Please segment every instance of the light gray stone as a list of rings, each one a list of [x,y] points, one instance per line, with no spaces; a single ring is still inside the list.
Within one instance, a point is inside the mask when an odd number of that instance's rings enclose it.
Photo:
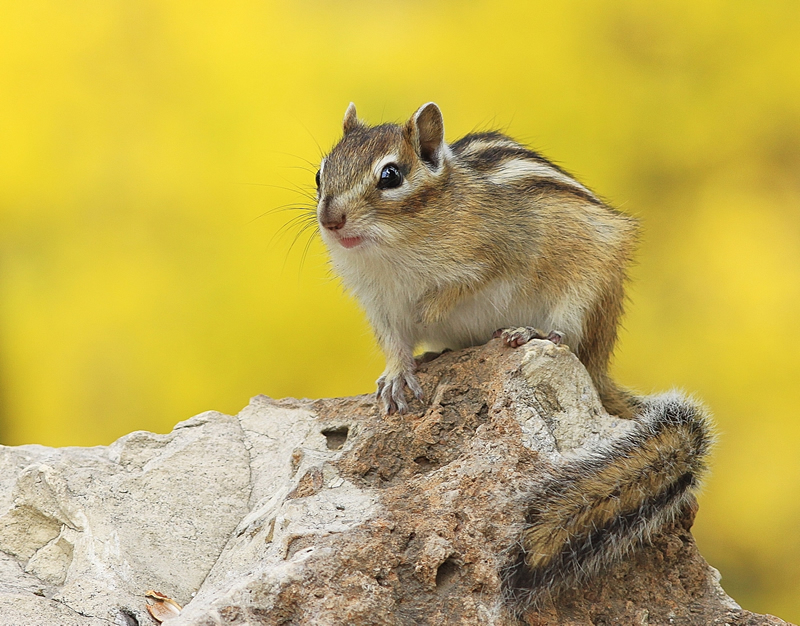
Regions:
[[[31,606],[68,607],[72,613],[114,622],[122,610],[136,616],[142,624],[148,623],[142,593],[154,587],[186,604],[214,565],[229,535],[249,509],[250,486],[249,458],[240,424],[236,418],[208,412],[179,424],[169,436],[136,431],[108,447],[49,449],[37,445],[3,450],[4,466],[17,469],[14,481],[5,473],[4,511],[0,517],[0,550],[13,557],[25,573],[23,590],[44,595],[30,598]],[[0,612],[0,623],[20,625],[25,623]],[[20,604],[19,591],[13,603]]]

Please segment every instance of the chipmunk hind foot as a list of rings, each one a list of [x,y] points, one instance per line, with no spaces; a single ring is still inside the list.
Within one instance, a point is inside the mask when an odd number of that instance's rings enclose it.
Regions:
[[[522,326],[524,327],[497,329],[492,335],[492,338],[501,338],[506,345],[512,348],[517,348],[527,343],[533,339],[546,339],[557,345],[561,345],[564,341],[565,333],[557,330],[546,332],[530,326]]]

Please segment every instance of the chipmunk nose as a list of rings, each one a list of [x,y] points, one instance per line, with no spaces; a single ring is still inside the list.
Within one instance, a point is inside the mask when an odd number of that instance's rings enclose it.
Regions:
[[[339,230],[345,226],[346,222],[346,216],[342,215],[337,217],[323,217],[321,220],[322,225],[328,230],[335,231]]]
[[[337,231],[344,227],[346,223],[346,214],[340,209],[334,209],[332,206],[331,198],[329,197],[324,199],[322,205],[320,213],[319,220],[323,227],[332,231]]]

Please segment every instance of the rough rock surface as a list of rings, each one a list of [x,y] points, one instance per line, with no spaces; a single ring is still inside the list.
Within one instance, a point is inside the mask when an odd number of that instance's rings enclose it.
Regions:
[[[380,416],[372,396],[311,401],[255,399],[236,417],[210,412],[178,424],[170,435],[135,432],[106,447],[52,449],[39,446],[0,448],[0,625],[142,625],[154,623],[146,611],[144,593],[153,588],[185,606],[170,626],[232,624],[532,624],[784,624],[780,619],[742,611],[721,589],[716,572],[700,556],[689,531],[694,511],[654,538],[654,542],[588,584],[517,620],[503,601],[500,571],[509,563],[530,495],[544,470],[632,427],[604,413],[585,370],[567,348],[538,340],[512,351],[495,340],[482,347],[444,355],[420,367],[420,380],[429,399],[407,415]]]

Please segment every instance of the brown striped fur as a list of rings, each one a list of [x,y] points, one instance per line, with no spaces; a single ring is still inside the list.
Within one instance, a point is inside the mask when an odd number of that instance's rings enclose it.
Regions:
[[[607,445],[572,459],[555,468],[550,476],[532,490],[534,495],[528,497],[529,514],[521,534],[519,550],[504,575],[507,596],[519,611],[580,585],[649,540],[654,533],[673,521],[689,505],[707,470],[707,460],[714,439],[709,419],[703,406],[675,392],[642,398],[634,429]]]

